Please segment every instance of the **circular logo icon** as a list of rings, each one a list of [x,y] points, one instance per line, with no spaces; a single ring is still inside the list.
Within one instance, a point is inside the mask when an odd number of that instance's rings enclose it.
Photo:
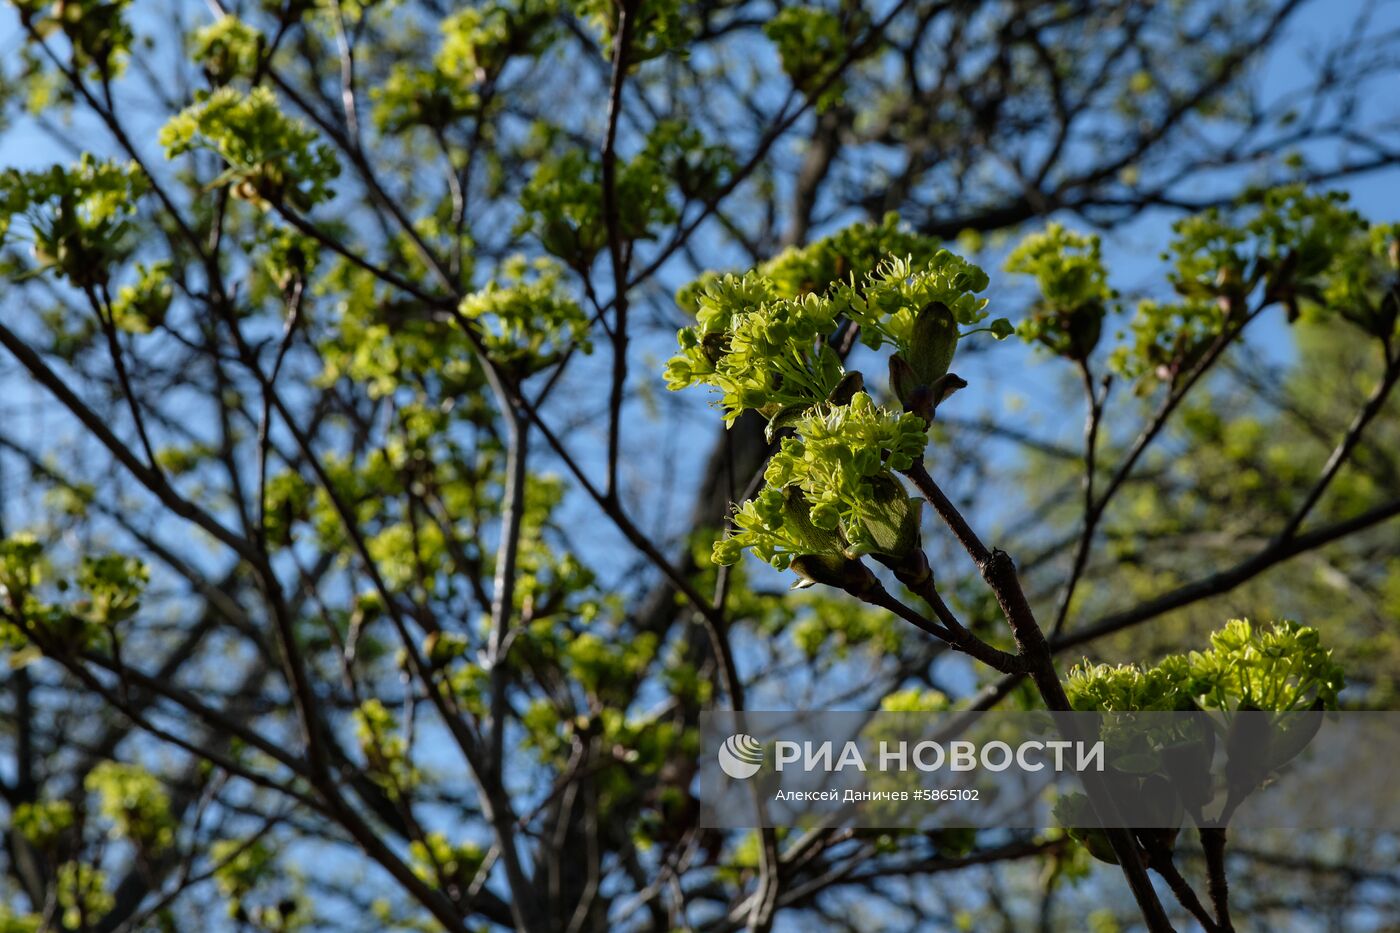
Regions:
[[[763,763],[763,749],[761,744],[751,736],[746,734],[736,734],[731,736],[723,743],[718,752],[718,761],[722,771],[733,779],[748,779],[759,771]]]

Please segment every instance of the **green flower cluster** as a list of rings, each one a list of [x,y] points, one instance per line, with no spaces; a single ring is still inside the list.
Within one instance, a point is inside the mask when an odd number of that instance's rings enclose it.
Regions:
[[[107,761],[101,763],[90,772],[84,782],[85,790],[98,796],[100,816],[112,823],[117,833],[135,844],[148,856],[158,854],[172,845],[175,838],[176,822],[171,812],[169,798],[160,782],[140,766]]]
[[[233,195],[265,209],[272,203],[284,203],[303,212],[333,196],[328,184],[339,174],[339,164],[328,146],[316,143],[316,133],[300,122],[283,114],[272,91],[260,86],[245,94],[228,86],[196,95],[196,102],[172,118],[160,131],[159,140],[170,158],[188,152],[204,150],[216,153],[228,166],[208,187],[232,186]]]
[[[632,690],[637,678],[665,653],[655,633],[631,631],[625,634],[611,623],[625,614],[619,613],[603,618],[570,620],[566,618],[534,619],[522,634],[518,648],[521,653],[513,662],[525,666],[540,664],[554,665],[569,675],[598,706],[624,718],[612,721],[620,727],[625,722],[625,709],[634,697]],[[547,757],[569,753],[568,725],[560,720],[557,706],[545,697],[531,702],[522,720],[527,734],[526,742]],[[624,746],[640,751],[637,746]]]
[[[564,670],[591,695],[605,697],[612,703],[620,705],[629,697],[617,695],[618,685],[635,683],[655,656],[658,645],[655,633],[642,632],[620,645],[593,631],[586,631],[577,634],[568,641],[562,658]]]
[[[265,38],[259,30],[233,15],[227,13],[208,25],[196,29],[191,36],[191,57],[203,67],[210,81],[216,85],[224,85],[238,79],[249,80],[255,75],[265,50]]]
[[[587,268],[607,243],[606,226],[603,221],[601,186],[601,166],[598,160],[582,150],[573,149],[543,159],[522,192],[520,202],[524,212],[517,225],[517,232],[530,232],[537,236],[545,250],[575,268]],[[623,229],[638,235],[646,234],[648,216],[653,212],[639,203],[631,202],[626,218],[619,216],[619,223]]]
[[[35,596],[35,592],[46,577],[42,546],[32,535],[17,534],[0,542],[0,592],[11,609],[21,613],[28,608]]]
[[[915,318],[920,310],[934,303],[941,303],[950,310],[956,323],[965,326],[975,325],[986,317],[987,300],[976,296],[990,284],[987,274],[979,267],[945,249],[938,249],[926,262],[917,263],[910,257],[885,259],[862,281],[854,280],[838,289],[838,297],[844,311],[850,319],[861,326],[861,340],[873,349],[879,349],[885,343],[893,344],[907,360],[912,353]],[[1010,331],[1000,331],[998,336],[1004,336]]]
[[[1109,358],[1110,368],[1127,378],[1135,379],[1148,375],[1169,384],[1196,360],[1210,342],[1225,329],[1228,309],[1218,301],[1191,298],[1173,303],[1144,298],[1138,305],[1130,324],[1132,343],[1115,347]],[[1143,389],[1150,388],[1150,383],[1143,383]]]
[[[1287,621],[1275,623],[1267,629],[1253,627],[1248,620],[1233,620],[1212,636],[1209,651],[1190,653],[1191,688],[1202,708],[1226,710],[1251,709],[1286,712],[1313,708],[1337,709],[1337,696],[1345,684],[1344,670],[1332,660],[1330,649],[1322,647],[1318,630]]]
[[[559,4],[553,0],[519,0],[519,2],[490,3],[465,7],[445,18],[441,23],[442,44],[434,62],[439,73],[473,82],[480,82],[499,72],[512,55],[532,56],[542,51],[552,37],[550,26],[559,10]]]
[[[285,294],[294,282],[307,282],[320,260],[321,246],[317,241],[289,227],[266,225],[259,229],[248,250],[258,262],[248,284],[250,301],[274,294],[281,300],[285,300]],[[330,288],[323,278],[316,284],[329,292]]]
[[[861,593],[876,582],[858,558],[871,554],[907,582],[926,578],[928,567],[919,550],[920,501],[909,498],[896,474],[921,460],[935,405],[966,383],[949,370],[960,336],[959,325],[976,325],[986,317],[986,301],[977,295],[990,284],[983,270],[929,240],[902,230],[892,214],[877,225],[858,224],[804,248],[788,250],[758,270],[740,275],[705,275],[679,294],[677,302],[695,315],[696,324],[678,332],[681,352],[669,361],[665,376],[672,391],[703,383],[717,390],[727,424],[752,409],[768,420],[768,437],[792,428],[765,471],[766,489],[735,511],[733,534],[713,545],[713,560],[727,566],[737,562],[746,548],[778,569],[794,569],[802,586],[820,582]],[[904,412],[879,408],[865,391],[863,375],[846,371],[829,341],[843,321],[855,326],[870,349],[891,344],[890,385]],[[1009,322],[998,321],[986,328],[1000,339],[1012,332]]]
[[[858,33],[858,24],[845,22],[833,12],[818,7],[798,5],[784,6],[764,26],[764,32],[777,48],[784,71],[797,88],[809,94],[816,93],[833,68],[847,54],[850,38]],[[818,107],[823,109],[837,102],[844,90],[840,81],[835,81],[818,96]]]
[[[134,39],[133,31],[124,18],[130,0],[53,0],[16,0],[15,5],[22,23],[42,37],[56,30],[62,32],[71,49],[73,64],[77,70],[89,72],[99,79],[109,79],[120,75]]]
[[[213,842],[210,847],[210,859],[214,866],[213,877],[221,895],[225,898],[228,916],[242,926],[272,933],[285,933],[302,928],[305,911],[305,897],[284,885],[288,874],[279,866],[273,848],[261,838],[246,839],[224,839]]]
[[[72,802],[64,799],[23,802],[15,806],[11,822],[13,829],[32,845],[44,850],[51,850],[57,846],[64,835],[75,825],[75,814]],[[0,932],[5,929],[0,924]]]
[[[415,127],[422,127],[439,131],[470,117],[480,105],[480,98],[470,80],[457,74],[444,74],[433,68],[424,69],[405,64],[396,64],[382,82],[370,90],[372,104],[371,115],[377,129],[388,134],[401,134]]]
[[[826,295],[833,289],[854,280],[863,280],[890,256],[905,256],[919,266],[928,261],[938,249],[937,239],[911,232],[901,225],[897,214],[889,212],[879,224],[856,223],[804,246],[790,246],[757,268],[757,272],[771,283],[776,297],[793,298],[809,293]],[[692,315],[699,311],[698,298],[721,274],[707,273],[680,290],[676,297],[678,305]]]
[[[800,411],[826,400],[845,376],[839,358],[824,340],[833,332],[840,307],[835,301],[809,293],[796,298],[777,298],[771,281],[756,272],[740,276],[728,275],[711,283],[698,298],[697,325],[680,331],[678,337],[682,352],[670,360],[665,371],[668,388],[674,390],[705,383],[721,392],[720,404],[730,425],[745,410],[756,410],[772,421],[785,411]]]
[[[362,753],[365,757],[367,775],[396,800],[416,785],[420,779],[420,774],[409,759],[407,743],[403,737],[396,718],[379,699],[365,700],[354,712],[355,730]]]
[[[1083,663],[1071,669],[1067,677],[1066,692],[1074,708],[1083,711],[1117,712],[1180,711],[1194,709],[1194,700],[1189,690],[1183,687],[1189,678],[1189,664],[1183,655],[1170,655],[1153,667],[1144,668],[1134,664],[1107,665]]]
[[[906,494],[896,475],[921,459],[936,404],[967,383],[949,371],[963,325],[974,325],[985,319],[987,276],[980,268],[925,239],[901,230],[894,215],[877,225],[857,225],[802,249],[789,250],[759,269],[742,275],[704,276],[677,297],[695,315],[696,324],[678,332],[681,352],[668,362],[665,379],[672,391],[703,383],[717,390],[727,424],[751,409],[767,419],[770,440],[780,429],[794,429],[768,464],[766,489],[734,514],[736,533],[714,545],[715,562],[733,565],[746,547],[778,569],[794,568],[805,584],[824,581],[854,592],[874,582],[858,559],[866,553],[893,567],[900,579],[923,579],[928,569],[919,552],[919,505]],[[846,371],[829,341],[843,321],[858,327],[865,344],[874,350],[891,343],[890,382],[904,412],[880,409],[864,391],[863,375]],[[1012,331],[1008,321],[985,327],[1000,339]],[[903,259],[887,250],[905,248]]]
[[[725,148],[706,144],[700,132],[673,121],[660,121],[651,131],[642,150],[632,160],[619,159],[616,170],[616,196],[619,232],[624,241],[649,240],[657,227],[675,222],[679,214],[669,195],[674,188],[693,196],[714,192],[732,168],[733,158]],[[608,227],[603,209],[602,166],[600,155],[572,147],[542,159],[520,196],[523,213],[517,230],[536,234],[546,250],[576,269],[586,268],[608,244]],[[543,129],[543,136],[553,137],[553,130]]]
[[[1397,334],[1397,324],[1400,317],[1400,224],[1378,224],[1358,233],[1334,259],[1319,301],[1308,305],[1306,313],[1319,317],[1332,310],[1367,333],[1384,341],[1393,340]]]
[[[55,165],[47,169],[27,172],[9,169],[0,174],[0,245],[12,231],[20,230],[15,221],[23,221],[39,270],[52,270],[82,289],[104,285],[111,279],[113,265],[125,259],[131,250],[130,219],[148,185],[135,163],[120,163],[98,160],[85,153],[77,163],[67,168]]]
[[[932,687],[910,687],[886,695],[880,702],[880,710],[887,712],[940,712],[948,710],[952,705],[946,694]]]
[[[39,933],[44,918],[38,913],[23,913],[6,904],[0,903],[0,933]]]
[[[83,558],[75,581],[84,598],[76,605],[78,612],[92,622],[102,625],[114,625],[129,620],[139,608],[142,595],[149,578],[149,571],[141,562],[132,557],[116,554]]]
[[[875,405],[869,394],[857,392],[846,405],[822,405],[811,410],[796,423],[796,437],[786,438],[764,472],[768,484],[778,487],[798,486],[812,503],[812,522],[819,528],[834,530],[854,517],[847,502],[870,492],[867,486],[872,476],[909,469],[922,455],[927,442],[926,428],[918,418],[905,413],[897,414]]]
[[[275,859],[272,851],[261,839],[248,842],[232,839],[214,841],[210,851],[211,859],[216,866],[214,870],[214,879],[221,893],[235,904],[241,898],[249,893],[269,872],[275,869]]]
[[[1367,230],[1367,220],[1348,206],[1349,194],[1337,191],[1309,194],[1302,184],[1264,190],[1251,198],[1257,207],[1244,225],[1252,250],[1234,258],[1246,260],[1245,277],[1259,276],[1272,296],[1279,300],[1291,302],[1299,290],[1309,292],[1326,284],[1335,256],[1346,249],[1356,235]],[[1178,246],[1178,254],[1185,263],[1191,255],[1183,247],[1193,245],[1184,235],[1186,243]],[[1199,278],[1187,279],[1197,287],[1202,284]]]
[[[460,306],[461,313],[478,325],[484,343],[492,360],[522,377],[550,364],[571,346],[577,346],[586,353],[591,351],[588,319],[576,302],[566,296],[561,286],[561,271],[556,263],[542,258],[531,263],[519,255],[505,261],[501,268],[501,281],[492,281],[484,288],[464,298]]]
[[[552,26],[558,5],[550,0],[524,0],[518,3],[491,3],[466,7],[443,19],[440,28],[443,42],[428,69],[405,63],[395,64],[381,85],[372,90],[374,122],[383,132],[398,133],[418,125],[440,131],[476,113],[481,105],[479,86],[494,79],[513,56],[534,56],[545,50],[556,33]]]
[[[638,0],[627,7],[630,21],[627,60],[634,65],[661,56],[673,49],[680,49],[688,43],[698,24],[684,14],[680,0]],[[614,0],[571,0],[570,4],[576,15],[601,33],[601,48],[606,56],[611,58],[622,5]]]
[[[681,195],[693,199],[707,199],[715,197],[731,177],[738,165],[733,152],[724,145],[708,142],[700,130],[679,120],[660,120],[651,130],[642,156],[656,162],[665,177],[671,180]]]
[[[819,252],[782,256],[772,278],[762,270],[739,276],[708,277],[681,299],[693,308],[698,324],[677,334],[682,352],[669,361],[665,376],[672,391],[703,383],[721,391],[720,403],[730,424],[745,410],[759,411],[776,427],[829,398],[845,375],[839,359],[826,342],[843,317],[860,326],[862,340],[873,349],[892,343],[907,366],[894,362],[896,391],[907,406],[918,389],[928,390],[946,374],[959,338],[957,324],[973,325],[985,318],[986,300],[976,297],[989,283],[983,270],[946,250],[938,250],[921,263],[909,258],[885,258],[859,278],[852,272],[846,282],[823,289],[817,282],[838,271],[825,243]],[[1001,320],[988,327],[999,339],[1011,333],[1010,324]],[[897,232],[889,222],[873,231],[884,236]]]
[[[1028,341],[1039,341],[1059,355],[1078,360],[1087,359],[1099,340],[1104,316],[1115,293],[1108,285],[1098,236],[1075,233],[1056,223],[1050,223],[1044,231],[1027,236],[1008,257],[1005,266],[1006,271],[1033,276],[1042,295],[1019,330]]]
[[[316,291],[334,303],[328,327],[317,343],[324,367],[318,381],[323,386],[345,377],[364,387],[372,399],[389,396],[402,387],[427,388],[456,399],[471,399],[470,390],[480,383],[480,370],[463,329],[454,321],[437,319],[419,304],[385,290],[370,273],[339,260],[317,279]]]
[[[90,926],[89,918],[106,916],[115,906],[115,897],[108,889],[108,879],[106,873],[100,869],[82,862],[70,861],[58,867],[54,896],[61,913],[63,928],[69,930],[79,930]]]
[[[835,557],[843,554],[844,546],[839,536],[833,532],[818,528],[810,519],[811,505],[796,490],[786,491],[769,486],[738,508],[733,517],[734,531],[728,536],[715,542],[711,557],[719,565],[733,565],[740,560],[745,549],[751,549],[755,555],[779,570],[788,569],[793,559],[804,555]]]
[[[756,497],[743,505],[734,516],[735,532],[714,545],[713,558],[719,564],[734,564],[747,547],[777,569],[795,568],[807,582],[823,582],[794,560],[801,557],[854,559],[869,553],[899,559],[917,547],[921,502],[907,496],[895,473],[910,468],[922,455],[927,442],[926,425],[917,415],[893,412],[875,405],[869,395],[859,391],[845,405],[825,404],[814,407],[795,422],[795,436],[786,438],[765,471],[766,488]]]
[[[411,841],[409,848],[411,867],[415,874],[430,884],[468,889],[481,866],[487,853],[479,846],[469,841],[453,845],[441,832],[429,832],[420,840]]]
[[[6,607],[6,621],[0,622],[0,646],[15,652],[9,659],[10,667],[21,667],[42,657],[39,646],[31,640],[31,632],[42,632],[58,650],[84,651],[106,642],[104,634],[133,617],[138,610],[148,578],[148,569],[136,559],[120,555],[84,557],[72,578],[56,575],[45,558],[43,546],[32,535],[18,534],[0,542],[0,599]],[[47,600],[47,592],[77,595],[69,604]]]
[[[1276,622],[1266,628],[1253,626],[1248,620],[1233,620],[1211,636],[1209,650],[1165,657],[1157,666],[1145,669],[1132,665],[1080,665],[1071,671],[1065,688],[1075,710],[1115,712],[1200,709],[1227,712],[1250,710],[1293,712],[1316,708],[1335,709],[1344,678],[1341,667],[1332,660],[1330,650],[1322,647],[1317,630],[1287,621]]]
[[[122,286],[112,302],[110,309],[113,323],[118,329],[135,334],[148,333],[163,322],[173,299],[174,288],[170,279],[171,263],[166,259],[147,266],[141,263],[136,266],[136,281],[130,284]]]
[[[1386,293],[1394,289],[1393,281],[1386,281],[1390,236],[1383,227],[1373,232],[1366,220],[1347,206],[1348,195],[1338,192],[1310,194],[1299,184],[1250,193],[1231,210],[1210,209],[1174,223],[1174,238],[1162,258],[1172,263],[1168,278],[1181,299],[1175,302],[1143,301],[1131,322],[1131,342],[1117,349],[1111,357],[1111,366],[1130,379],[1150,374],[1169,382],[1194,363],[1210,342],[1223,333],[1251,295],[1258,295],[1264,303],[1284,305],[1291,323],[1306,309],[1320,315],[1338,314],[1385,340],[1393,333],[1394,313],[1387,311]]]
[[[1103,712],[1098,731],[1106,746],[1116,794],[1126,794],[1158,830],[1138,830],[1138,838],[1149,847],[1174,848],[1177,827],[1187,813],[1198,826],[1227,822],[1237,806],[1276,771],[1303,751],[1320,727],[1319,717],[1287,715],[1335,708],[1344,677],[1314,629],[1284,621],[1258,628],[1246,620],[1232,620],[1211,636],[1208,651],[1170,656],[1154,667],[1082,665],[1072,671],[1065,688],[1075,710]],[[1055,817],[1094,857],[1113,864],[1118,860],[1102,831],[1097,829],[1087,796],[1067,793],[1056,802]],[[1222,717],[1189,716],[1148,719],[1131,714],[1158,711],[1205,711],[1223,713]],[[1223,742],[1226,759],[1223,775],[1213,774],[1212,763],[1218,745]],[[1217,813],[1206,814],[1217,795],[1220,776],[1228,793]]]
[[[806,603],[797,603],[803,610],[797,620],[785,626],[797,648],[810,660],[826,657],[845,658],[857,650],[864,650],[876,657],[897,653],[906,632],[903,622],[887,611],[856,600],[833,599],[824,594],[810,593]]]

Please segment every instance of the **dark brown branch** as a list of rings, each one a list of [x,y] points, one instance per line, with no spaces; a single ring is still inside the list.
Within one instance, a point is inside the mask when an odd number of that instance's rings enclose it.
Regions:
[[[920,462],[906,473],[974,561],[1002,609],[1019,650],[1019,654],[1048,709],[1053,712],[1070,712],[1072,708],[1056,673],[1051,651],[1026,599],[1012,560],[1005,552],[987,548]],[[1106,834],[1150,931],[1168,931],[1172,929],[1145,869],[1137,844],[1125,829],[1105,829]],[[1086,788],[1095,807],[1112,807],[1111,800],[1095,775],[1085,776]]]
[[[1228,887],[1225,862],[1226,830],[1222,827],[1202,827],[1199,832],[1207,868],[1207,884],[1208,892],[1217,921],[1217,928],[1223,933],[1233,933],[1234,928],[1230,916],[1228,901]]]
[[[1354,517],[1281,541],[1275,541],[1250,557],[1220,572],[1177,588],[1130,609],[1108,615],[1085,627],[1072,631],[1053,642],[1052,649],[1057,653],[1092,641],[1201,600],[1228,592],[1273,566],[1290,558],[1349,536],[1400,515],[1400,498],[1372,508]]]
[[[601,156],[601,190],[613,285],[612,302],[615,316],[612,331],[613,360],[609,404],[606,494],[610,500],[618,497],[617,474],[619,461],[623,395],[627,372],[629,286],[617,192],[617,133],[623,107],[623,88],[629,64],[630,39],[633,26],[633,0],[624,0],[614,7],[617,15],[612,53],[612,69],[608,101],[607,126]]]

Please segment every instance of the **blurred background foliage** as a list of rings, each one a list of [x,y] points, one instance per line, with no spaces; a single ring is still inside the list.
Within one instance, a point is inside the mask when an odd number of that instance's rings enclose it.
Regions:
[[[1387,370],[1370,325],[1317,310],[1360,307],[1357,294],[1278,295],[1182,401],[1084,536],[1085,412],[1103,398],[1093,451],[1101,490],[1200,347],[1182,337],[1219,336],[1230,246],[1278,246],[1278,230],[1220,219],[1245,191],[1350,192],[1351,202],[1309,201],[1323,234],[1350,208],[1377,223],[1396,220],[1400,27],[1393,4],[1288,0],[926,0],[795,5],[724,0],[493,0],[457,8],[431,0],[293,0],[209,5],[173,0],[15,0],[0,11],[0,531],[2,930],[594,929],[1131,930],[1143,923],[1119,877],[1059,832],[722,834],[696,826],[697,714],[709,707],[907,709],[1040,702],[886,611],[747,559],[718,569],[711,550],[774,448],[753,412],[726,429],[703,391],[667,392],[662,370],[720,275],[758,268],[785,299],[861,279],[892,256],[921,267],[945,247],[986,270],[957,319],[1028,340],[958,342],[959,394],[940,399],[926,463],[988,541],[1013,555],[1063,672],[1079,660],[1141,663],[1202,646],[1227,618],[1296,619],[1318,630],[1347,674],[1343,708],[1395,705],[1400,551],[1392,517],[1260,569],[1246,563],[1286,527]],[[1385,930],[1398,925],[1394,837],[1388,834],[1241,834],[1227,856],[1238,929]],[[1299,535],[1396,507],[1397,402],[1379,404]],[[994,598],[931,514],[921,530],[938,589],[978,636],[1011,647]],[[882,404],[894,404],[871,333],[892,322],[904,279],[894,275],[863,337],[836,347]],[[1182,843],[1183,872],[1200,878],[1200,849]],[[1160,261],[1178,221],[1184,255]]]

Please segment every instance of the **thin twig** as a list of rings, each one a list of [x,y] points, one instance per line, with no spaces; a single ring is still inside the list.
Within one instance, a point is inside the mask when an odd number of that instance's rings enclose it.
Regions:
[[[1085,425],[1083,494],[1084,502],[1080,533],[1077,543],[1070,574],[1061,591],[1050,632],[1052,639],[1060,633],[1066,621],[1074,592],[1086,566],[1095,530],[1104,510],[1095,506],[1095,480],[1097,441],[1110,383],[1105,378],[1102,394],[1096,393],[1094,379],[1088,360],[1081,359],[1077,361],[1083,384],[1088,408]]]
[[[617,191],[617,158],[616,147],[618,127],[623,107],[623,90],[627,70],[631,31],[633,27],[632,2],[625,0],[614,7],[617,13],[612,54],[612,71],[607,114],[607,127],[601,155],[601,181],[603,208],[614,287],[613,302],[615,316],[612,336],[613,350],[612,380],[609,401],[606,494],[610,500],[617,497],[617,475],[620,452],[621,413],[627,370],[628,322],[628,272],[625,260]]]
[[[1382,410],[1390,392],[1400,380],[1400,361],[1390,361],[1381,381],[1353,420],[1345,434],[1331,453],[1318,478],[1286,525],[1277,535],[1278,541],[1288,541],[1294,536],[1359,442],[1367,426]]]

